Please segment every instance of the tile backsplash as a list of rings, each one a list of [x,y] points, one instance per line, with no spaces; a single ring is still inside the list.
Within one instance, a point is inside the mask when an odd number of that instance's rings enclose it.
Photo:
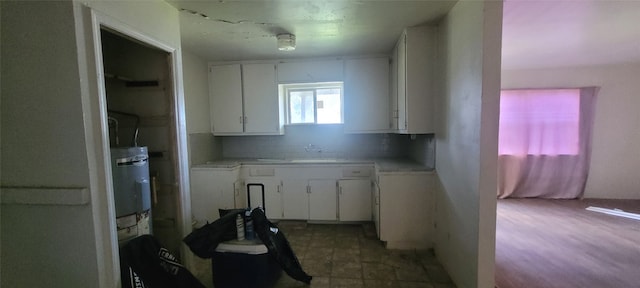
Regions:
[[[428,166],[433,167],[435,147],[432,134],[414,136],[394,134],[344,134],[342,125],[290,125],[285,127],[285,134],[276,136],[236,136],[214,137],[221,139],[222,153],[222,158],[264,158],[287,159],[312,158],[411,158]]]

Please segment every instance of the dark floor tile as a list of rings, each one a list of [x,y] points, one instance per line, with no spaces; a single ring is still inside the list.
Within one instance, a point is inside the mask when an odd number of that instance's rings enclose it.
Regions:
[[[360,262],[360,250],[358,249],[353,249],[335,248],[333,252],[333,261],[336,262]]]
[[[333,248],[315,247],[308,247],[305,253],[305,259],[309,260],[311,259],[321,261],[331,261],[333,256]]]
[[[307,287],[316,288],[327,288],[331,287],[330,284],[330,278],[328,277],[316,277],[314,276],[311,282],[311,283],[312,284]]]
[[[361,263],[357,262],[340,262],[334,261],[332,267],[331,277],[340,278],[353,278],[362,279],[362,268]]]
[[[416,253],[418,258],[423,265],[438,265],[440,264],[436,257],[434,252],[432,248],[428,250],[419,251]]]
[[[361,225],[340,225],[342,226],[336,228],[335,232],[337,236],[346,237],[355,237],[355,238],[359,237],[363,235],[363,229]]]
[[[365,287],[370,288],[383,287],[416,288],[420,287],[435,288],[450,288],[455,287],[435,256],[433,250],[415,251],[391,250],[385,248],[382,242],[376,238],[374,224],[351,225],[308,224],[304,221],[279,221],[278,226],[286,237],[305,271],[310,275],[314,277],[310,286],[295,280],[284,274],[276,284],[275,288],[287,288],[310,287],[322,288],[331,287]],[[194,274],[208,288],[213,288],[209,259],[203,259],[195,263]]]
[[[361,248],[366,249],[377,249],[388,250],[384,247],[383,242],[382,242],[376,239],[359,238],[359,243]]]
[[[364,279],[364,287],[369,288],[395,288],[399,287],[399,283],[397,281],[393,280],[372,279]]]
[[[335,240],[335,248],[359,249],[360,247],[360,243],[357,237],[353,236],[349,237],[350,236],[342,236],[338,235]]]
[[[396,287],[403,288],[436,288],[432,283],[424,282],[415,282],[399,281],[398,284],[400,284]],[[452,287],[450,288],[454,288],[456,287]]]
[[[430,266],[425,266],[426,271],[428,275],[432,282],[437,283],[447,284],[451,284],[452,282],[447,272],[439,265],[428,265]]]
[[[331,276],[332,272],[332,261],[319,260],[309,259],[305,259],[302,263],[303,268],[306,273],[312,276],[317,277],[315,276],[327,277]]]
[[[384,264],[378,263],[362,263],[363,275],[364,279],[373,279],[392,280],[396,280],[395,268]]]
[[[382,263],[398,268],[404,268],[413,266],[417,265],[416,260],[412,257],[409,256],[405,254],[394,252],[390,252],[392,253],[385,254],[383,258]]]
[[[409,266],[401,268],[395,268],[396,275],[398,280],[406,281],[425,282],[429,282],[430,280],[425,270],[420,266]]]
[[[309,248],[332,248],[336,245],[336,241],[335,237],[324,237],[326,236],[318,237],[314,237],[316,236],[312,237],[308,245]]]
[[[364,237],[369,238],[377,239],[377,234],[375,226],[376,225],[372,222],[364,224],[363,225],[363,233]]]
[[[361,247],[360,252],[361,261],[364,262],[382,263],[388,256],[388,253],[383,249],[366,249],[362,248]]]
[[[433,287],[436,288],[456,288],[455,284],[451,283],[433,283]]]
[[[331,277],[331,286],[329,287],[336,288],[356,288],[365,287],[362,279],[348,278]]]

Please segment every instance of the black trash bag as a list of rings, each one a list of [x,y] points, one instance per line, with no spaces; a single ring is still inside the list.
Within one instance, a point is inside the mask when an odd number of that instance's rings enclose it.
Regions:
[[[201,258],[212,258],[218,244],[222,242],[236,239],[237,235],[236,220],[237,215],[244,212],[244,210],[233,210],[215,221],[207,224],[200,228],[193,231],[186,237],[183,240],[194,254]]]
[[[304,272],[300,263],[294,253],[288,241],[280,230],[266,218],[264,211],[260,208],[256,208],[252,211],[251,216],[254,224],[254,230],[267,248],[270,255],[275,258],[285,272],[292,278],[305,283],[309,285],[313,277]]]
[[[120,261],[122,285],[123,288],[142,288],[146,287],[161,288],[205,288],[205,286],[189,271],[182,265],[177,260],[167,249],[163,247],[155,237],[151,235],[142,235],[131,240],[120,249]]]

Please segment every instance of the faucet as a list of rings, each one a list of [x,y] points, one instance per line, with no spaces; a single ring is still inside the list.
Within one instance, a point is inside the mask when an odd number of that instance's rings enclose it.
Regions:
[[[304,147],[304,148],[306,152],[314,152],[321,153],[323,149],[317,146],[312,144],[309,144]]]

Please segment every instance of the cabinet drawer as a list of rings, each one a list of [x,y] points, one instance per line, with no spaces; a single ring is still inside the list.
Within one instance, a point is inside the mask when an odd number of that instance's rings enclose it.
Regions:
[[[360,166],[358,167],[343,167],[342,170],[342,176],[345,177],[370,177],[372,173],[372,167]]]
[[[257,168],[250,168],[249,174],[251,175],[249,176],[275,176],[275,168],[271,167],[261,167]]]

